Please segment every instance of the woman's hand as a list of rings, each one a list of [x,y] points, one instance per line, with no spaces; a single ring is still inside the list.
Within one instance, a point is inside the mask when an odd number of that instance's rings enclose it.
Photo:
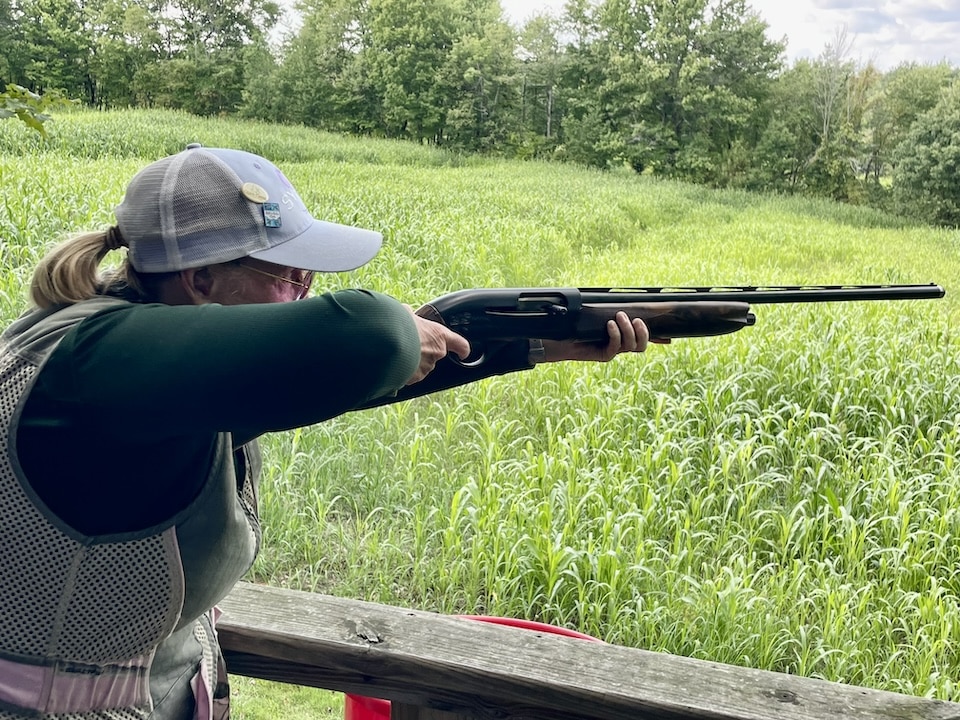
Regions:
[[[623,352],[644,352],[650,342],[648,330],[643,321],[638,318],[631,321],[625,312],[618,312],[613,320],[607,322],[608,342],[604,345],[587,342],[543,340],[544,354],[543,362],[553,362],[569,360],[607,362]]]
[[[420,341],[421,354],[419,366],[413,375],[407,380],[406,385],[411,385],[425,378],[434,368],[438,362],[450,353],[457,355],[462,360],[467,358],[470,353],[470,345],[464,337],[452,331],[442,324],[423,318],[415,314],[411,306],[407,307],[415,321]]]

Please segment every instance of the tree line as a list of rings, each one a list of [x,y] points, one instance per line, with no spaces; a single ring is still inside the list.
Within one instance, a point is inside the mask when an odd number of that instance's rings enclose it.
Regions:
[[[903,64],[887,72],[853,58],[853,44],[841,29],[816,59],[786,63],[785,42],[772,39],[762,18],[743,0],[568,0],[561,14],[534,16],[518,29],[508,23],[497,0],[302,0],[297,8],[303,24],[276,48],[270,36],[283,14],[274,0],[0,0],[0,80],[40,93],[55,90],[95,108],[171,107],[203,115],[233,115],[370,136],[406,139],[461,151],[571,161],[599,168],[622,167],[719,187],[811,194],[893,210],[936,223],[960,226],[960,72],[949,64]]]

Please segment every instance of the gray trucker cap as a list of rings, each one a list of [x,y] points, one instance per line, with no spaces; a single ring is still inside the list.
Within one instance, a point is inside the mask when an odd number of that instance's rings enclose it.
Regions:
[[[320,272],[337,272],[355,269],[372,259],[382,246],[382,235],[374,231],[318,220],[311,215],[291,183],[272,162],[251,153],[231,149],[205,148],[193,143],[186,150],[152,163],[132,178],[121,203],[115,210],[117,225],[129,249],[129,260],[138,272],[167,272],[225,262],[248,256],[279,265]]]

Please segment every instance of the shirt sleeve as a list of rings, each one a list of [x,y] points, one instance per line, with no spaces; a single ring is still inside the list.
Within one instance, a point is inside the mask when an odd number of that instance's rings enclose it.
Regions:
[[[42,393],[104,425],[151,437],[227,431],[249,436],[315,423],[349,411],[374,398],[397,392],[419,363],[419,339],[410,313],[399,303],[381,294],[349,289],[293,303],[231,306],[211,305],[194,306],[134,305],[89,317],[65,337],[40,374]],[[139,419],[132,427],[128,419],[134,415]]]

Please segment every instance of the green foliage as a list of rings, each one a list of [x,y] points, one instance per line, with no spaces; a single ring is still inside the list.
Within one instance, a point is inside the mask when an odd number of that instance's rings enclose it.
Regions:
[[[956,227],[960,226],[960,79],[941,95],[939,102],[930,110],[920,116],[897,150],[894,192],[897,206],[904,214],[941,225]]]
[[[845,124],[840,127],[827,139],[822,139],[821,143],[804,172],[804,187],[812,190],[815,194],[839,201],[850,201],[858,199],[859,184],[850,158],[855,154],[856,134],[850,126]]]
[[[380,114],[379,102],[373,84],[372,71],[367,67],[370,32],[370,12],[366,4],[357,0],[318,0],[303,5],[303,23],[300,32],[288,41],[284,50],[284,60],[268,82],[261,83],[257,91],[250,94],[244,106],[244,114],[253,117],[296,123],[333,130],[364,133],[377,126]]]
[[[457,150],[494,152],[503,147],[514,121],[513,112],[519,100],[515,80],[517,64],[514,52],[516,45],[515,34],[508,24],[499,17],[501,11],[498,3],[478,4],[465,32],[456,40],[446,63],[444,72],[454,92],[454,98],[447,112],[444,144]]]
[[[562,120],[567,114],[567,99],[563,80],[569,60],[569,55],[561,51],[560,38],[561,28],[558,20],[545,15],[539,15],[530,19],[521,30],[518,39],[519,56],[522,60],[519,69],[519,121],[523,142],[517,145],[528,147],[536,156],[549,156],[549,152],[556,147],[556,140],[560,134]]]
[[[227,2],[199,0],[152,3],[142,0],[86,0],[25,0],[18,4],[0,5],[0,20],[7,16],[11,25],[10,42],[0,48],[0,74],[34,91],[57,88],[69,97],[81,97],[88,105],[96,107],[140,105],[184,108],[199,114],[214,114],[237,111],[247,82],[245,49],[266,46],[266,28],[274,26],[280,8],[269,0],[231,0]],[[6,28],[1,29],[0,39],[5,39]]]
[[[419,141],[428,140],[435,142],[441,137],[443,118],[441,105],[445,97],[444,89],[436,80],[436,76],[454,40],[451,9],[446,0],[433,0],[416,4],[412,17],[407,18],[408,5],[401,0],[382,0],[372,4],[369,16],[370,37],[365,56],[365,65],[373,80],[379,102],[379,123],[389,137],[405,137]]]
[[[22,84],[38,91],[57,89],[69,97],[81,97],[93,103],[89,66],[93,40],[87,31],[87,20],[84,10],[76,0],[25,0],[21,9],[23,17],[20,25],[26,62],[22,69],[23,77]]]
[[[269,0],[0,0],[0,79],[40,93],[54,88],[95,108],[128,107],[180,109],[198,115],[241,117],[443,146],[461,152],[568,161],[613,171],[625,168],[709,185],[816,194],[849,202],[891,205],[887,190],[894,149],[958,71],[944,63],[932,66],[904,65],[885,75],[869,64],[861,67],[849,57],[852,44],[841,31],[814,61],[801,61],[784,71],[781,42],[768,40],[766,25],[744,0],[571,0],[557,16],[538,14],[517,31],[508,24],[497,0],[432,0],[412,4],[396,0],[306,0],[297,6],[303,25],[276,47],[280,5]]]
[[[68,107],[74,104],[55,91],[41,95],[15,84],[8,84],[3,92],[0,92],[0,119],[15,117],[42,136],[47,136],[44,124],[50,119],[49,110]]]
[[[879,181],[888,171],[895,150],[919,116],[934,107],[944,89],[949,85],[956,73],[947,63],[926,66],[909,63],[900,65],[882,78],[876,92],[872,95],[865,119],[868,135],[867,141],[871,154],[868,171],[873,173],[875,180]]]
[[[591,134],[593,149],[576,148],[574,155],[595,155],[605,165],[626,164],[638,170],[651,168],[659,172],[700,182],[717,183],[723,156],[734,144],[759,132],[760,109],[770,88],[772,75],[778,68],[782,46],[766,39],[764,23],[748,12],[743,2],[664,2],[656,0],[640,3],[609,0],[599,5],[590,21],[598,38],[580,58],[589,63],[593,75],[590,91],[597,109],[575,112],[581,128],[586,117],[600,118],[605,131]],[[568,145],[580,145],[580,137],[568,139]]]
[[[242,50],[229,49],[196,58],[182,57],[169,60],[161,64],[149,64],[136,77],[136,87],[142,92],[149,92],[152,103],[168,108],[184,110],[197,115],[218,115],[236,112],[242,103],[245,80],[243,73]]]

